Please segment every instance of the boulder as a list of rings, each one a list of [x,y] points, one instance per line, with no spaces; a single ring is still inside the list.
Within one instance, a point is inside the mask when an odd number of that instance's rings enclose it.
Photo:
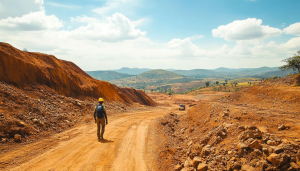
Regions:
[[[248,165],[243,165],[241,169],[241,171],[255,171],[255,170],[252,166]]]
[[[276,141],[270,140],[269,141],[268,139],[267,144],[271,146],[276,146],[277,145]]]
[[[200,171],[207,171],[208,170],[208,166],[209,165],[202,163],[198,165],[197,170]]]
[[[246,128],[249,130],[254,130],[259,129],[255,126],[247,126]]]
[[[277,154],[284,152],[284,149],[280,147],[276,146],[278,147],[275,147],[274,152]]]
[[[300,166],[300,152],[299,152],[295,155],[296,159],[296,163]]]
[[[252,141],[249,145],[249,147],[253,148],[254,149],[262,149],[262,147],[258,141],[256,140]]]
[[[256,168],[261,169],[259,170],[264,170],[269,167],[269,165],[267,161],[265,160],[261,160],[256,163]]]
[[[279,158],[278,160],[278,155],[275,153],[273,153],[267,157],[267,160],[273,164],[274,165],[279,167],[280,163]]]
[[[192,161],[190,157],[187,157],[186,161],[184,163],[184,167],[187,168],[192,165],[191,164]]]
[[[7,138],[2,138],[1,143],[5,143],[9,140]]]
[[[21,135],[17,134],[14,135],[14,140],[16,141],[20,141],[21,139]]]
[[[182,165],[178,164],[174,167],[174,171],[179,171],[183,168]]]
[[[197,157],[194,157],[191,163],[192,166],[196,168],[199,163],[201,163],[201,161],[202,161],[200,157],[196,156]]]
[[[271,155],[267,157],[267,160],[273,164],[276,168],[280,168],[279,167],[284,165],[288,162],[289,158],[290,157],[286,154],[282,153],[280,154],[272,153]]]
[[[255,138],[262,138],[262,132],[258,129],[256,129],[254,133]]]
[[[232,168],[232,169],[237,170],[235,169],[240,170],[241,169],[241,165],[237,162],[235,162]]]
[[[253,152],[253,154],[257,155],[255,156],[261,156],[259,157],[263,156],[263,154],[259,149],[255,149]]]
[[[278,127],[278,131],[283,130],[286,128],[284,124],[283,124]]]
[[[296,170],[294,171],[298,170],[296,171],[300,170],[300,169],[299,165],[293,162],[292,163],[291,161],[289,170]]]
[[[25,126],[25,123],[22,121],[17,120],[19,121],[16,122],[18,126]]]
[[[239,126],[238,129],[244,131],[245,129],[245,127],[243,126]]]
[[[237,146],[238,150],[248,149],[249,147],[245,144],[241,142],[239,142]]]
[[[38,120],[36,119],[31,120],[35,123],[38,123]]]
[[[205,148],[202,149],[201,156],[208,156],[210,153],[210,149],[205,147]]]
[[[238,139],[243,140],[245,140],[251,138],[255,138],[254,131],[252,130],[247,130],[243,132],[238,136]]]

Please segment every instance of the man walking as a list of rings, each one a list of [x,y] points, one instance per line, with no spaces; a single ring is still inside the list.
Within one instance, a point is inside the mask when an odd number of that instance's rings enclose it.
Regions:
[[[106,112],[106,110],[104,106],[102,105],[104,101],[103,98],[99,98],[98,102],[100,103],[95,107],[94,114],[95,123],[97,123],[97,134],[98,140],[99,140],[103,139],[103,135],[105,130],[105,121],[107,125],[108,123]],[[100,132],[100,123],[101,125],[101,135]]]

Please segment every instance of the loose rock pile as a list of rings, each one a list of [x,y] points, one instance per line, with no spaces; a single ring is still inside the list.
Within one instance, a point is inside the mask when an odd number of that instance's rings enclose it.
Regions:
[[[179,157],[178,159],[174,158],[179,162],[173,169],[176,171],[189,171],[196,170],[200,171],[213,170],[219,171],[220,170],[234,171],[239,170],[249,171],[253,170],[276,171],[295,171],[300,170],[300,140],[290,141],[277,137],[268,133],[264,133],[255,126],[248,126],[244,125],[240,126],[236,124],[225,123],[209,131],[197,138],[192,138],[188,136],[183,136],[186,131],[186,133],[193,132],[195,128],[188,128],[186,129],[177,127],[180,122],[180,117],[173,113],[172,112],[159,121],[162,126],[162,130],[172,136],[173,140],[178,147],[175,146],[173,154]],[[173,145],[169,144],[168,148],[170,152]],[[232,145],[226,145],[227,142]]]
[[[0,143],[14,142],[26,142],[29,136],[37,137],[52,133],[58,133],[68,129],[78,123],[93,121],[93,112],[94,108],[97,103],[97,99],[77,99],[60,95],[53,90],[46,86],[29,86],[23,89],[20,89],[0,81]],[[125,107],[125,104],[114,102],[106,102],[105,105],[108,111],[108,115],[116,113],[125,112],[130,109],[130,105]]]

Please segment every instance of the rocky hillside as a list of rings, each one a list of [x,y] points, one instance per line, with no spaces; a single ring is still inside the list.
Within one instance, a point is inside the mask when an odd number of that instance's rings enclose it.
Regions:
[[[214,170],[218,171],[223,170],[232,171],[236,170],[251,171],[259,170],[268,171],[295,171],[300,170],[300,141],[299,124],[300,120],[299,115],[300,91],[299,87],[289,85],[295,81],[288,78],[284,78],[276,81],[267,81],[260,85],[241,89],[235,93],[222,99],[209,102],[201,102],[194,106],[184,115],[177,115],[173,113],[168,114],[157,122],[157,142],[160,146],[158,151],[160,151],[157,169],[164,170],[188,171],[197,169],[199,171]]]
[[[83,71],[77,66],[71,62],[60,60],[53,56],[39,53],[25,52],[19,50],[5,43],[0,43],[0,142],[5,144],[8,142],[14,143],[15,142],[28,143],[34,139],[56,133],[64,131],[79,123],[89,122],[93,120],[93,110],[99,97],[105,98],[105,105],[108,111],[108,115],[127,111],[133,109],[137,102],[141,106],[154,106],[157,104],[142,91],[137,90],[130,88],[120,88],[107,82],[94,79]],[[0,151],[4,151],[12,148],[11,146],[2,145]]]
[[[102,97],[108,101],[115,101],[132,104],[133,102],[131,99],[126,97],[126,94],[122,93],[119,88],[114,85],[107,82],[94,79],[73,63],[68,61],[60,60],[53,56],[40,53],[28,52],[21,51],[6,43],[0,43],[0,80],[18,87],[23,88],[29,85],[45,85],[53,89],[60,94],[70,97],[92,97],[97,98]],[[144,105],[152,105],[156,103],[152,102]],[[142,91],[140,96],[146,96]]]

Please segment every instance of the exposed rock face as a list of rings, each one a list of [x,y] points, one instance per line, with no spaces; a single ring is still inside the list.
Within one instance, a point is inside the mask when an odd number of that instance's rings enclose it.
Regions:
[[[122,94],[127,95],[125,96],[126,100],[126,101],[130,101],[130,100],[136,103],[140,103],[141,104],[153,106],[156,105],[154,101],[141,90],[136,90],[132,88],[119,88],[119,90],[120,90]]]
[[[0,43],[0,81],[3,81],[7,83],[16,85],[21,88],[30,85],[45,85],[53,89],[60,94],[70,97],[92,97],[97,98],[102,97],[107,101],[111,101],[125,103],[130,103],[137,102],[146,105],[154,106],[155,102],[150,99],[143,91],[138,91],[128,88],[127,89],[119,88],[114,85],[107,82],[94,79],[78,67],[74,63],[58,59],[52,55],[48,55],[40,53],[26,52],[21,51],[5,43]]]
[[[208,166],[209,165],[205,164],[202,163],[198,165],[197,170],[200,171],[207,171],[208,170]]]
[[[17,134],[14,135],[14,140],[18,142],[21,140],[21,135]]]
[[[210,131],[206,131],[200,139],[196,137],[200,135],[196,133],[192,139],[189,135],[191,124],[187,124],[188,128],[176,127],[181,124],[181,118],[175,114],[170,113],[160,120],[163,130],[170,135],[173,135],[172,138],[176,145],[180,144],[180,147],[175,148],[178,155],[174,159],[178,160],[176,164],[180,165],[182,170],[224,170],[233,171],[237,170],[250,171],[260,170],[265,171],[274,171],[281,170],[286,171],[299,170],[300,156],[300,143],[283,139],[268,133],[263,133],[257,126],[243,126],[236,124],[228,124],[224,123],[220,125],[213,127]],[[229,146],[223,142],[231,142]],[[193,130],[198,129],[195,124]]]

